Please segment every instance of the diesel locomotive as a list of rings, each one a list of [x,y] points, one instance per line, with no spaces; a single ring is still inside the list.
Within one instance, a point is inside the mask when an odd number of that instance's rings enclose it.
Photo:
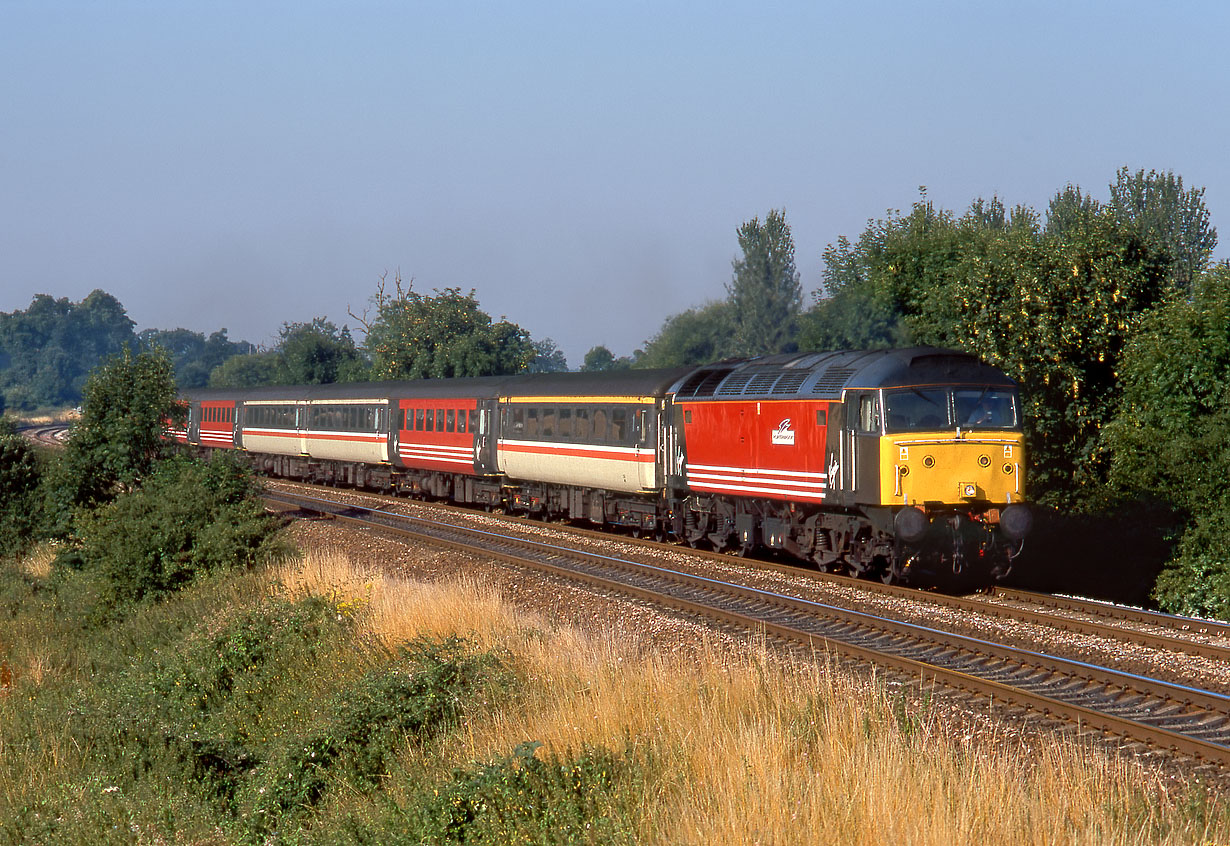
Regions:
[[[773,549],[826,570],[926,586],[978,587],[1007,574],[1030,529],[1020,400],[1015,384],[1000,371],[963,352],[931,348],[784,354],[684,368],[202,391],[186,394],[187,425],[173,436],[203,450],[243,450],[259,472],[281,477],[438,498],[533,515],[585,521],[740,554]]]

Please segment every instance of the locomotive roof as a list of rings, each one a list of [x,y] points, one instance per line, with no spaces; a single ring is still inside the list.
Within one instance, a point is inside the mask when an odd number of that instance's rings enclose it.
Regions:
[[[723,362],[699,368],[673,386],[676,399],[786,399],[799,398],[840,399],[844,390],[950,383],[1011,386],[1015,383],[1000,371],[966,352],[930,347],[901,349],[792,353]]]

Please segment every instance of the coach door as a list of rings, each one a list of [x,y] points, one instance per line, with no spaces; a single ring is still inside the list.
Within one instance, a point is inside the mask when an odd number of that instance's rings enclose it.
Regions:
[[[300,403],[296,405],[295,424],[300,454],[307,455],[310,453],[310,449],[308,433],[308,414],[309,408],[306,403]]]
[[[496,428],[496,400],[480,400],[478,404],[478,424],[474,433],[474,445],[475,471],[477,475],[494,475],[498,473],[497,454],[498,434]]]

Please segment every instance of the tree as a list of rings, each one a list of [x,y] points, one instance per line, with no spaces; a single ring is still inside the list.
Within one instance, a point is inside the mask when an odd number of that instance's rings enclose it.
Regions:
[[[137,337],[142,349],[151,350],[157,346],[166,349],[170,355],[175,368],[177,385],[182,389],[201,388],[207,385],[212,372],[230,358],[252,350],[252,345],[246,342],[233,342],[228,339],[226,328],[210,333],[207,339],[204,334],[181,328],[170,330],[148,329],[139,333]]]
[[[626,370],[632,368],[637,361],[637,357],[622,356],[617,358],[608,348],[601,344],[590,349],[586,354],[580,370],[587,372],[615,370]]]
[[[802,291],[794,259],[794,244],[784,211],[771,210],[762,224],[757,217],[743,224],[737,234],[742,256],[732,262],[733,278],[727,289],[735,320],[734,351],[742,355],[760,355],[785,351],[793,337],[797,319],[801,311]]]
[[[246,388],[277,383],[281,359],[277,352],[266,351],[239,355],[229,358],[211,372],[208,383],[211,388]]]
[[[534,373],[565,372],[569,369],[565,354],[557,346],[551,338],[545,338],[541,341],[533,342],[535,356],[528,366],[527,372]]]
[[[691,309],[669,317],[655,336],[646,343],[643,355],[637,361],[637,367],[660,368],[710,363],[729,356],[734,329],[734,307],[726,300],[710,302],[696,309]]]
[[[356,348],[347,326],[339,330],[334,324],[321,316],[308,323],[284,323],[279,336],[276,381],[281,384],[322,384],[365,380],[368,376],[368,367]]]
[[[0,392],[5,394],[9,406],[29,411],[42,406],[77,405],[88,373],[104,359],[134,342],[133,323],[118,300],[101,290],[95,290],[79,303],[42,294],[36,295],[26,312],[0,313]]]
[[[1168,253],[1172,259],[1171,283],[1184,290],[1190,290],[1193,279],[1206,268],[1217,242],[1216,230],[1210,225],[1210,216],[1203,200],[1204,188],[1184,190],[1182,178],[1172,172],[1160,173],[1150,170],[1147,175],[1143,169],[1133,174],[1125,166],[1116,173],[1116,180],[1110,187],[1110,209],[1127,230],[1155,249]]]
[[[172,364],[165,351],[134,353],[126,347],[120,354],[109,359],[90,375],[83,393],[81,418],[74,428],[64,453],[61,493],[67,495],[61,505],[85,505],[110,500],[119,490],[133,487],[151,472],[157,461],[175,448],[162,436],[168,421],[182,423],[186,411],[178,401]]]
[[[1119,413],[1102,434],[1111,457],[1109,482],[1120,495],[1154,500],[1174,512],[1179,525],[1184,526],[1176,554],[1158,579],[1155,596],[1164,607],[1177,613],[1211,615],[1223,620],[1230,615],[1230,494],[1224,481],[1230,474],[1230,265],[1223,264],[1197,277],[1190,297],[1179,294],[1145,318],[1124,354],[1121,364],[1123,391]]]
[[[494,322],[479,306],[473,290],[464,295],[458,288],[437,289],[434,296],[419,294],[397,276],[394,291],[390,294],[383,278],[373,299],[377,315],[371,320],[356,316],[367,330],[365,346],[371,358],[374,378],[383,380],[396,379],[446,378],[510,374],[524,371],[534,358],[535,350],[528,332],[503,318]]]

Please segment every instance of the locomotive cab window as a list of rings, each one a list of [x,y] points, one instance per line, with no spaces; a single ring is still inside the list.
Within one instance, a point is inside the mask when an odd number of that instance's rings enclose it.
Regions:
[[[878,398],[873,394],[864,394],[859,397],[858,406],[858,431],[865,433],[879,433],[881,428]]]
[[[1015,391],[1009,388],[912,388],[885,392],[886,426],[887,433],[901,433],[935,431],[953,431],[960,428],[1019,429],[1018,399]]]
[[[1003,429],[1016,428],[1018,416],[1015,391],[987,388],[985,389],[958,389],[953,391],[954,407],[956,418],[960,426]]]

